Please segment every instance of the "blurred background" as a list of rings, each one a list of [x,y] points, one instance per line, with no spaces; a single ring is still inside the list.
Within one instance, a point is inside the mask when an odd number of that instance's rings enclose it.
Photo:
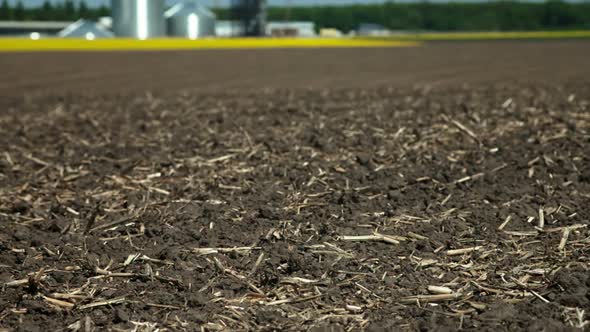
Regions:
[[[0,35],[26,37],[37,39],[45,37],[74,37],[90,39],[118,37],[128,37],[142,39],[167,36],[193,39],[213,36],[222,37],[250,36],[303,37],[391,36],[422,32],[524,31],[581,30],[590,29],[590,1],[465,1],[459,2],[435,1],[324,0],[204,0],[200,1],[142,0],[109,1],[105,0],[24,0],[0,0]]]

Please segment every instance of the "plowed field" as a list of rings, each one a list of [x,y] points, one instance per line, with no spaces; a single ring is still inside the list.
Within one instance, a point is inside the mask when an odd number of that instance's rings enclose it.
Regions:
[[[590,278],[590,44],[585,41],[435,43],[416,48],[378,49],[217,51],[183,52],[0,54],[0,331],[54,331],[380,330],[563,331],[589,328]]]

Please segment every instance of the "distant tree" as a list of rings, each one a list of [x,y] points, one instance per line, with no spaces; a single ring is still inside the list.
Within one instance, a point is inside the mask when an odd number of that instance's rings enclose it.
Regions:
[[[37,10],[37,19],[42,20],[53,20],[55,15],[54,10],[54,8],[52,4],[49,0],[45,0],[41,8]]]
[[[25,20],[26,16],[26,11],[24,6],[21,0],[19,0],[16,5],[13,12],[13,18],[18,21],[20,21]]]
[[[12,9],[8,3],[8,1],[7,0],[3,0],[0,6],[0,19],[3,20],[10,20],[14,19],[13,17],[13,13]]]
[[[55,4],[53,9],[52,20],[59,21],[63,21],[67,20],[65,13],[64,3],[59,2]]]
[[[96,11],[96,16],[99,17],[109,16],[111,15],[111,11],[110,11],[109,7],[105,6],[106,5],[101,5]]]
[[[212,8],[211,10],[214,12],[217,17],[218,20],[229,20],[230,18],[230,13],[229,9],[225,8]]]
[[[78,17],[87,19],[94,18],[91,16],[93,16],[88,7],[85,0],[81,0],[78,7]]]
[[[77,19],[76,14],[76,8],[74,2],[71,0],[66,0],[64,4],[64,18],[67,20],[73,20]]]
[[[559,0],[551,0],[544,3],[543,25],[550,28],[568,27],[581,25],[579,24],[583,23],[576,9],[569,4]]]

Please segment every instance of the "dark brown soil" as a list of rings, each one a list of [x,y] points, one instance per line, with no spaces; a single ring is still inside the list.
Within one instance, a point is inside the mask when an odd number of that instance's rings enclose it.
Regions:
[[[0,96],[11,97],[43,93],[80,94],[143,92],[147,90],[170,92],[187,89],[210,93],[236,89],[254,91],[266,88],[365,88],[392,86],[403,87],[419,85],[444,86],[468,83],[521,82],[562,82],[572,80],[588,80],[590,69],[588,57],[590,53],[590,40],[533,42],[529,41],[509,41],[427,44],[423,47],[409,48],[361,49],[252,50],[185,52],[147,52],[45,53],[0,54]]]
[[[0,69],[12,72],[1,82],[0,154],[0,331],[80,331],[321,330],[556,331],[589,328],[590,297],[590,86],[587,82],[587,43],[539,43],[441,44],[413,50],[268,51],[263,52],[169,53],[173,61],[154,68],[165,53],[49,55],[1,55]],[[76,72],[86,60],[109,59],[84,74]],[[142,62],[146,72],[162,72],[162,83],[136,71]],[[247,69],[235,69],[236,82],[225,82],[241,57]],[[33,60],[57,65],[26,72]],[[195,57],[196,77],[186,74],[189,58]],[[453,55],[452,49],[466,51],[465,67]],[[404,68],[397,58],[412,62],[399,75],[390,68]],[[261,74],[253,75],[254,68],[273,68]],[[110,67],[99,81],[100,66]],[[191,88],[173,91],[191,80]]]

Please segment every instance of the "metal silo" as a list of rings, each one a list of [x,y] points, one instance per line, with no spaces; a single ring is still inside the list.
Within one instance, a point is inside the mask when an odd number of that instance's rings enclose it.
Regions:
[[[165,14],[167,30],[169,36],[189,38],[190,39],[195,39],[208,36],[214,36],[215,32],[216,18],[215,14],[206,8],[200,5],[195,1],[183,1],[170,8]]]
[[[113,30],[117,37],[128,37],[140,39],[146,39],[165,35],[165,27],[163,14],[165,7],[165,0],[112,0],[111,5],[113,24]]]

